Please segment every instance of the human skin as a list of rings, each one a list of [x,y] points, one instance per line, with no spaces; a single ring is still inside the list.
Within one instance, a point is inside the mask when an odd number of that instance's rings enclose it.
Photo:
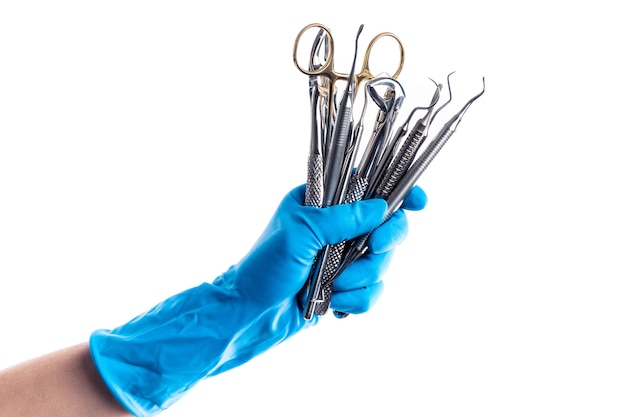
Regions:
[[[131,414],[124,409],[111,394],[101,378],[92,361],[87,343],[85,342],[49,353],[0,371],[0,416],[5,417],[117,417],[131,417]]]

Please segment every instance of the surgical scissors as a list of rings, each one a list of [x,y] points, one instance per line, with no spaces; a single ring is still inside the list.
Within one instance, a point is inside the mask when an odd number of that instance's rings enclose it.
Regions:
[[[332,145],[329,152],[327,163],[324,168],[324,177],[322,207],[340,203],[346,184],[341,181],[343,170],[353,131],[353,102],[355,90],[354,74],[357,57],[359,37],[364,26],[360,24],[355,43],[355,51],[347,86],[338,108],[336,125],[332,133]],[[321,274],[327,261],[327,257],[331,250],[331,245],[327,245],[318,256],[318,264],[313,268],[311,278],[312,282],[307,299],[307,306],[305,310],[305,319],[312,318],[315,306],[318,302],[321,285]]]
[[[294,43],[293,54],[294,63],[298,70],[309,76],[320,76],[325,77],[328,83],[328,98],[331,104],[337,89],[337,81],[349,81],[350,75],[346,73],[337,72],[334,67],[335,60],[334,51],[334,40],[330,31],[326,26],[318,23],[313,23],[304,27],[297,36]],[[381,32],[371,40],[365,52],[360,72],[354,74],[355,90],[355,94],[363,82],[371,79],[380,74],[372,74],[370,66],[370,59],[373,49],[377,42],[383,38],[388,37],[392,39],[397,43],[399,50],[399,60],[395,69],[388,73],[391,78],[397,78],[402,70],[404,63],[404,48],[400,40],[395,34],[388,32]],[[306,61],[306,66],[301,65],[301,60],[298,55],[298,48],[304,35],[310,30],[316,28],[323,31],[327,49],[324,55],[325,61],[320,63],[320,65],[311,66],[309,60]]]

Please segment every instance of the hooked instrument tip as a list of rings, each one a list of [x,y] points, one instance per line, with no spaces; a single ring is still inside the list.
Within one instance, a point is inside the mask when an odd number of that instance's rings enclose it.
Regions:
[[[485,77],[482,78],[483,83],[483,87],[482,91],[477,94],[469,100],[457,114],[457,117],[460,119],[464,114],[472,103],[477,99],[484,94],[485,90]]]

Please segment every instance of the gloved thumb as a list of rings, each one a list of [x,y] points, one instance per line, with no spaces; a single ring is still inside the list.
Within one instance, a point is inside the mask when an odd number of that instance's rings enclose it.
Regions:
[[[312,229],[315,235],[319,240],[321,247],[338,243],[364,235],[372,231],[383,222],[385,212],[387,208],[386,202],[381,199],[369,199],[347,204],[342,204],[330,206],[325,208],[312,210],[310,214],[310,222],[307,223]]]

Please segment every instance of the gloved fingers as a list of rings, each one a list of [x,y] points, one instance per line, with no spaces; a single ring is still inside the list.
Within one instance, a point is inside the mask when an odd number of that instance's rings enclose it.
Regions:
[[[369,233],[382,223],[387,206],[385,201],[381,199],[373,199],[371,200],[358,201],[350,204],[343,204],[331,206],[317,211],[312,218],[312,226],[315,226],[317,235],[323,245],[336,244]]]
[[[393,254],[393,250],[378,254],[369,253],[359,258],[346,268],[333,283],[333,292],[349,291],[363,287],[367,287],[381,282],[382,277],[390,265]]]
[[[376,254],[383,253],[389,251],[404,241],[408,234],[408,230],[409,226],[407,217],[405,211],[402,209],[395,212],[391,217],[372,232],[368,240],[368,244],[369,252]]]
[[[423,189],[415,184],[410,191],[403,201],[401,208],[412,211],[417,211],[422,210],[426,206],[427,200],[427,196]]]
[[[330,307],[336,311],[340,311],[344,313],[359,314],[368,311],[376,302],[382,293],[383,287],[382,277],[388,268],[391,262],[393,254],[393,250],[389,250],[380,254],[368,253],[355,261],[345,269],[341,275],[333,282],[333,290]]]
[[[383,291],[384,285],[382,281],[381,281],[371,285],[358,288],[348,291],[336,292],[331,297],[331,301],[330,308],[344,313],[357,314],[365,313],[371,309],[380,297]]]
[[[305,226],[315,234],[319,244],[319,249],[326,245],[339,243],[368,233],[382,223],[387,206],[386,202],[381,199],[370,199],[347,204],[334,205],[324,208],[307,207],[302,205],[305,187],[301,186],[294,189],[283,202],[279,210],[288,210],[293,220],[301,226]]]
[[[427,201],[426,195],[420,187],[414,186],[405,199],[400,209],[395,212],[388,220],[373,231],[369,238],[368,244],[370,253],[382,253],[390,250],[404,241],[408,234],[408,222],[406,210],[416,211],[424,208]]]

